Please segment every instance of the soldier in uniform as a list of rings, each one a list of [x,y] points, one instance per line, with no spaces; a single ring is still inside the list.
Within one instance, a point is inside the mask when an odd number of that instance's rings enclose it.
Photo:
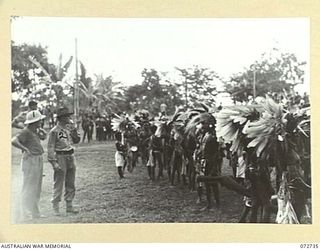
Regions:
[[[56,216],[60,215],[59,206],[62,196],[63,186],[65,186],[65,193],[64,198],[66,202],[66,213],[78,213],[78,210],[74,209],[73,205],[73,201],[75,194],[75,177],[76,169],[74,153],[74,148],[72,147],[72,143],[79,143],[80,139],[80,136],[70,117],[73,113],[69,112],[68,108],[62,107],[57,110],[57,118],[58,122],[56,126],[52,128],[49,133],[48,146],[48,160],[52,165],[54,172],[53,199],[52,197],[53,210]]]
[[[84,142],[86,137],[88,138],[88,142],[89,144],[91,137],[90,139],[89,130],[89,119],[87,115],[85,114],[82,119],[81,126],[83,130],[84,133],[83,134],[82,142]]]
[[[103,139],[103,120],[101,116],[99,115],[95,122],[96,126],[96,140],[98,141],[102,141]]]
[[[91,142],[92,138],[94,129],[94,121],[92,115],[89,115],[88,118],[88,140],[90,140]]]

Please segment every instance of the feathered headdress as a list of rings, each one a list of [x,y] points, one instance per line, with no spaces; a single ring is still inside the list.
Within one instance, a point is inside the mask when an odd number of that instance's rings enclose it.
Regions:
[[[288,148],[290,142],[289,139],[292,134],[298,129],[299,123],[303,120],[302,116],[295,115],[284,110],[281,104],[277,104],[269,97],[263,105],[263,112],[259,120],[250,123],[247,128],[243,130],[243,133],[247,135],[247,137],[253,139],[248,145],[248,147],[255,148],[256,156],[264,159],[268,159],[272,153],[276,149],[279,142],[283,143],[284,148]]]
[[[225,143],[233,143],[230,149],[233,153],[236,152],[242,152],[248,143],[245,133],[244,135],[242,130],[247,128],[250,122],[257,120],[260,117],[261,107],[257,105],[248,105],[246,106],[237,106],[227,107],[223,109],[219,112],[215,114],[217,122],[216,127],[216,134],[218,138],[222,138]]]
[[[140,109],[136,111],[135,114],[137,116],[142,118],[146,118],[149,117],[149,111],[144,109]]]
[[[284,134],[284,123],[285,123],[283,110],[281,105],[274,102],[271,98],[267,98],[265,102],[262,105],[263,111],[261,116],[259,120],[250,123],[244,128],[242,132],[247,135],[248,138],[252,139],[247,146],[249,148],[255,148],[255,150],[257,157],[260,157],[263,151],[268,151],[264,153],[264,158],[268,158],[270,153],[267,149],[271,149],[272,145],[275,147],[274,142],[283,140]]]
[[[134,121],[138,123],[141,127],[142,126],[145,124],[150,122],[149,111],[144,109],[140,109],[136,111],[134,115]]]
[[[115,116],[111,121],[112,129],[115,131],[125,132],[128,127],[128,125],[132,125],[134,128],[138,128],[140,125],[135,121],[134,121],[133,117],[127,116],[123,116],[115,115]]]
[[[201,123],[206,123],[212,126],[215,126],[216,122],[216,120],[214,116],[210,113],[206,112],[204,113],[200,113],[192,117],[187,123],[185,130],[186,134],[193,135],[195,135],[196,131],[197,125]]]
[[[160,136],[169,132],[171,128],[173,128],[179,131],[183,128],[184,124],[181,119],[180,119],[183,114],[182,110],[178,108],[175,111],[174,115],[170,117],[168,116],[164,117],[167,119],[163,119],[163,117],[161,116],[154,117],[154,118],[151,122],[151,124],[157,127],[157,129],[156,136]]]
[[[202,122],[206,122],[210,123],[215,124],[215,120],[209,112],[209,107],[208,107],[204,104],[200,103],[201,108],[193,108],[188,110],[184,112],[180,112],[179,116],[176,121],[181,123],[182,124],[183,123],[186,128],[186,132],[189,134],[193,134],[194,133],[196,129],[196,125]]]

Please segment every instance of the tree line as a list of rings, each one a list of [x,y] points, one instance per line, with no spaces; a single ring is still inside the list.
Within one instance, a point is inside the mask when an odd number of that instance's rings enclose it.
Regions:
[[[141,73],[142,81],[130,86],[122,82],[115,81],[112,76],[106,76],[97,73],[93,78],[87,75],[87,71],[83,62],[79,61],[79,87],[80,109],[84,112],[95,109],[101,112],[133,112],[139,109],[146,109],[154,115],[160,112],[160,104],[165,103],[168,108],[168,113],[173,113],[176,106],[194,106],[203,103],[211,107],[220,105],[214,101],[219,92],[218,86],[223,85],[223,91],[229,93],[234,102],[247,102],[253,94],[253,81],[255,84],[256,96],[264,96],[268,94],[272,96],[278,96],[294,94],[294,87],[299,84],[304,84],[306,62],[299,62],[296,56],[291,53],[283,53],[274,48],[271,52],[265,53],[255,62],[241,72],[233,74],[229,79],[222,79],[214,70],[197,65],[187,68],[174,68],[172,72],[160,72],[152,68],[144,68]],[[47,48],[40,45],[19,44],[11,43],[12,68],[11,89],[13,95],[12,108],[12,114],[17,113],[20,106],[28,99],[33,98],[46,106],[55,107],[62,105],[73,107],[75,76],[70,74],[70,66],[74,60],[72,56],[64,61],[61,54],[57,65],[49,61]],[[175,76],[170,79],[170,73]]]

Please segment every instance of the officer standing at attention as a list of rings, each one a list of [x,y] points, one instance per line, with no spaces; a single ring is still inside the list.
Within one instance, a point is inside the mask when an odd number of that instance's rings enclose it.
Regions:
[[[58,216],[60,215],[59,206],[62,196],[63,186],[65,186],[65,193],[64,198],[66,202],[66,213],[78,213],[78,210],[74,209],[72,202],[75,196],[75,178],[76,168],[75,163],[74,148],[72,147],[72,143],[79,143],[80,139],[80,135],[75,127],[73,122],[70,117],[73,113],[69,111],[67,107],[63,107],[58,109],[56,114],[58,123],[55,127],[53,127],[49,133],[48,146],[48,160],[52,165],[54,171],[54,175],[53,196],[52,201],[54,214]]]

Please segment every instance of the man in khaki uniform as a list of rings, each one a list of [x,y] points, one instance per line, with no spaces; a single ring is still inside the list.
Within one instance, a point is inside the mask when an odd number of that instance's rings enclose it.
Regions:
[[[55,215],[60,215],[59,206],[62,196],[63,186],[65,186],[65,191],[64,198],[66,202],[66,213],[78,213],[78,211],[74,208],[72,203],[75,195],[75,176],[76,170],[74,152],[74,148],[72,147],[72,143],[79,143],[80,139],[80,136],[77,130],[73,125],[73,123],[70,117],[73,113],[69,112],[68,108],[64,107],[57,110],[57,118],[58,122],[56,126],[52,128],[49,133],[48,146],[48,161],[52,164],[54,172],[54,180],[52,204]]]

